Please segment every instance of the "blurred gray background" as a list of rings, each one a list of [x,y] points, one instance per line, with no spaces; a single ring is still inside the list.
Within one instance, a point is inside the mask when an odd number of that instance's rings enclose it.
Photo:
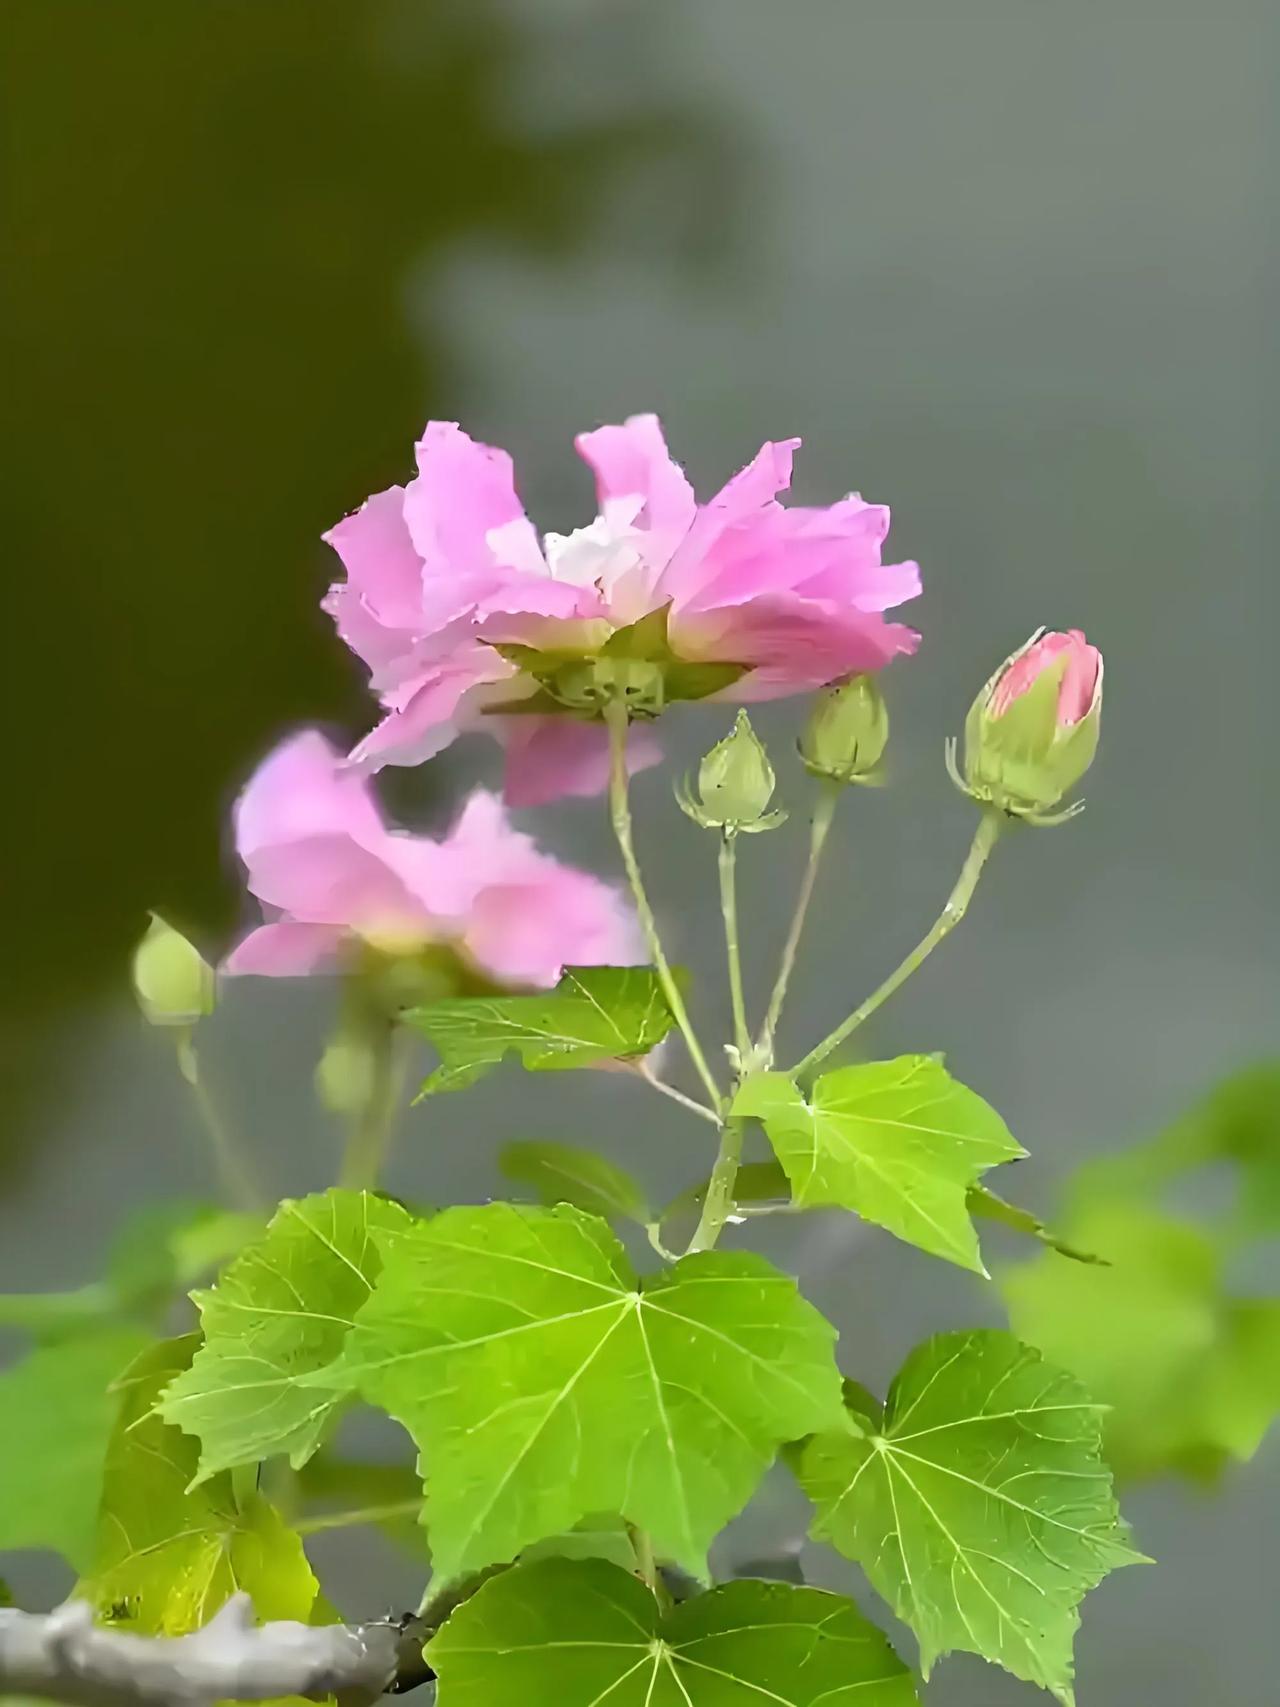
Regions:
[[[6,14],[7,339],[18,404],[5,428],[19,655],[6,679],[13,821],[3,854],[11,915],[1,1027],[7,1187],[0,1201],[0,1289],[87,1281],[128,1206],[208,1185],[205,1152],[161,1040],[142,1033],[126,993],[126,948],[158,904],[217,947],[243,913],[221,826],[238,781],[282,730],[308,720],[356,734],[372,715],[358,677],[314,607],[332,569],[318,534],[369,491],[404,476],[423,420],[441,415],[514,452],[529,510],[545,529],[589,520],[589,484],[569,445],[576,429],[656,408],[699,490],[709,493],[767,437],[803,434],[795,496],[825,502],[852,488],[894,507],[893,554],[922,562],[921,654],[890,671],[892,789],[850,797],[841,815],[785,1031],[797,1051],[892,967],[940,906],[970,835],[970,809],[945,782],[940,749],[990,668],[1036,625],[1083,626],[1108,656],[1106,727],[1083,821],[1003,844],[965,927],[874,1024],[874,1050],[941,1049],[1029,1147],[1017,1194],[1043,1209],[1077,1161],[1151,1132],[1222,1074],[1276,1049],[1280,988],[1275,872],[1275,64],[1275,14],[1248,4],[855,4],[829,0],[534,0],[182,6],[12,0]],[[1126,1508],[1158,1568],[1121,1572],[1087,1600],[1079,1649],[1080,1699],[1091,1707],[1269,1700],[1280,1447],[1208,1498],[1164,1483],[1129,1493]],[[497,1144],[512,1135],[598,1142],[662,1192],[706,1172],[704,1131],[638,1086],[596,1074],[536,1082],[506,1076],[408,1116],[389,1184],[435,1201],[496,1191]],[[212,1022],[207,1067],[275,1189],[296,1194],[330,1179],[338,1138],[310,1097],[332,991],[246,980]],[[767,1229],[767,1245],[843,1328],[847,1366],[881,1386],[918,1337],[1000,1314],[992,1290],[883,1237],[816,1219]],[[670,803],[670,780],[724,731],[724,714],[700,708],[667,720],[671,764],[636,785],[640,846],[675,952],[699,970],[706,1023],[724,1026],[712,849]],[[763,714],[794,823],[742,849],[748,971],[760,1002],[802,860],[805,781],[788,756],[797,718],[784,706]],[[404,1599],[406,1568],[381,1542],[343,1535],[316,1549],[341,1603]],[[395,791],[428,821],[473,777],[496,778],[495,750],[476,740]],[[1031,1693],[975,1660],[957,1659],[928,1688],[936,1707],[996,1707]],[[540,817],[550,844],[612,870],[601,811],[581,802]],[[781,1488],[729,1540],[741,1557],[797,1533],[802,1518]],[[820,1580],[856,1587],[854,1569],[810,1551]]]

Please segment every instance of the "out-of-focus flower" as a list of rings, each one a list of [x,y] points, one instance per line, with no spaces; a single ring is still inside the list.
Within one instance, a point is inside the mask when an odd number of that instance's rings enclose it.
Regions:
[[[887,745],[889,730],[887,709],[878,684],[874,678],[863,673],[820,690],[798,747],[807,770],[822,779],[842,783],[875,783],[878,779],[876,769]]]
[[[948,755],[955,781],[973,798],[1034,822],[1053,821],[1046,816],[1087,772],[1098,746],[1103,684],[1103,658],[1079,630],[1060,632],[1040,630],[1002,665],[976,697],[966,722],[963,779],[955,771],[953,747]]]
[[[677,791],[677,800],[683,812],[704,828],[718,828],[731,835],[741,831],[753,833],[778,827],[787,817],[785,810],[767,811],[776,783],[775,773],[765,748],[756,735],[746,711],[739,711],[733,730],[701,759],[695,787],[689,779]]]
[[[153,1025],[188,1027],[213,1010],[216,996],[214,970],[190,941],[157,914],[153,914],[147,931],[134,953],[132,969],[134,991],[145,1018]]]
[[[607,777],[606,734],[599,721],[604,700],[621,695],[634,717],[654,717],[672,700],[707,698],[754,701],[807,691],[854,672],[873,671],[916,646],[918,635],[882,614],[920,592],[917,565],[881,563],[890,512],[853,495],[826,507],[783,507],[775,499],[789,484],[796,439],[771,444],[703,506],[668,452],[657,417],[644,415],[579,436],[576,447],[595,473],[600,513],[586,528],[540,540],[516,496],[511,459],[448,423],[430,422],[417,448],[417,476],[377,495],[327,534],[347,572],[324,601],[342,637],[365,661],[387,716],[351,755],[366,766],[419,763],[447,745],[462,728],[488,727],[508,743],[506,798],[517,805],[601,790]],[[654,763],[656,747],[633,742],[632,764]]]
[[[397,963],[442,951],[456,961],[460,972],[502,986],[552,986],[565,964],[634,964],[645,958],[633,912],[612,887],[539,851],[531,838],[513,829],[498,798],[484,791],[473,793],[451,831],[440,840],[388,829],[365,782],[317,732],[304,732],[283,743],[257,770],[235,808],[235,838],[250,890],[263,905],[268,921],[250,933],[229,956],[226,972],[289,975],[367,965],[370,960]]]

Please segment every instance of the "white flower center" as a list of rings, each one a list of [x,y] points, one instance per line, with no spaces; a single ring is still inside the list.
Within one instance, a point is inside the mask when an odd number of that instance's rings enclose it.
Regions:
[[[592,523],[569,534],[546,533],[543,544],[547,564],[553,579],[584,587],[596,587],[608,604],[614,621],[620,624],[632,623],[648,611],[652,571],[643,554],[646,535],[632,525],[645,500],[639,496],[608,500],[603,511]]]

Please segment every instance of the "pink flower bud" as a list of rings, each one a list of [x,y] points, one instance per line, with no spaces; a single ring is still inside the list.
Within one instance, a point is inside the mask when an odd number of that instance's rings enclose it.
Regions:
[[[948,754],[954,780],[973,799],[1034,823],[1059,821],[1049,814],[1085,774],[1096,752],[1100,724],[1103,672],[1102,657],[1078,629],[1065,632],[1039,631],[998,669],[975,699],[966,724],[963,778],[954,765],[954,743]]]
[[[1101,655],[1079,629],[1064,632],[1050,631],[1044,633],[1010,663],[991,691],[988,714],[998,718],[1033,685],[1047,667],[1065,654],[1067,661],[1058,691],[1057,720],[1059,728],[1073,727],[1087,715],[1093,704],[1102,665]]]

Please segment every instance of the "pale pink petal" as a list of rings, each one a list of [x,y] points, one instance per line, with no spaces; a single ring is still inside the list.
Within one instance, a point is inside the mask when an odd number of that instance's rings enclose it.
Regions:
[[[350,753],[350,764],[364,771],[375,771],[386,765],[413,766],[424,762],[452,743],[459,733],[465,702],[476,690],[502,682],[514,674],[514,668],[490,647],[464,637],[452,654],[439,663],[427,663],[399,689],[384,698],[392,705],[388,715]]]
[[[813,601],[784,595],[687,619],[678,629],[678,644],[693,657],[732,660],[752,666],[749,673],[715,697],[738,703],[769,699],[818,687],[847,674],[879,670],[896,655],[914,652],[920,636],[904,625],[885,623],[878,614],[838,608],[829,601]]]
[[[340,927],[287,922],[265,924],[252,931],[228,956],[220,970],[229,975],[299,976],[326,970],[339,964],[346,934]]]
[[[267,758],[250,780],[235,809],[235,846],[246,867],[248,888],[261,901],[307,923],[340,926],[358,924],[411,926],[421,922],[424,909],[384,857],[389,835],[366,784],[317,731],[307,731],[287,741]]]
[[[420,626],[419,613],[422,576],[422,560],[413,545],[404,516],[405,490],[399,485],[370,497],[359,510],[344,518],[323,536],[338,554],[347,572],[348,584],[375,619],[388,626],[412,630]]]
[[[748,465],[734,476],[699,512],[660,580],[660,596],[678,609],[692,600],[719,571],[714,551],[726,532],[765,511],[773,513],[777,493],[787,488],[791,481],[793,454],[802,441],[795,439],[766,443]]]
[[[594,796],[607,788],[610,769],[608,735],[603,724],[583,722],[569,716],[515,716],[501,719],[501,734],[507,749],[504,796],[509,805],[521,808],[537,806],[566,796]],[[661,762],[661,747],[653,733],[645,726],[634,726],[627,747],[629,771],[636,772]]]
[[[614,888],[587,874],[565,867],[543,857],[541,873],[523,882],[489,887],[476,899],[463,944],[470,957],[498,982],[552,986],[565,965],[638,965],[646,958],[634,914]]]
[[[365,783],[354,773],[344,770],[337,750],[317,731],[308,729],[282,742],[260,765],[241,794],[235,809],[235,837],[238,854],[249,863],[260,849],[321,835],[334,835],[369,842],[384,834],[382,819]]]
[[[417,446],[418,473],[405,492],[404,517],[415,547],[425,566],[425,582],[504,566],[536,569],[542,562],[537,539],[516,494],[512,462],[504,451],[475,442],[453,422],[430,422]],[[495,555],[494,535],[502,556]]]
[[[679,465],[670,458],[658,417],[650,413],[630,417],[621,425],[607,425],[576,437],[575,446],[595,474],[600,508],[631,498],[643,499],[643,506],[632,518],[636,527],[649,530],[669,552],[687,531],[695,516],[696,504],[693,490]]]

